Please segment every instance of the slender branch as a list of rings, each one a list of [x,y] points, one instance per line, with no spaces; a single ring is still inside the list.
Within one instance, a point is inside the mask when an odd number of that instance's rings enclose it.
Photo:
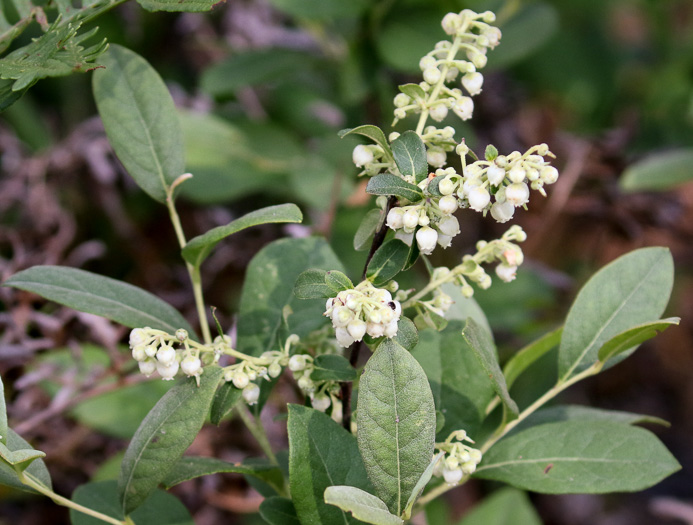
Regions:
[[[115,525],[127,525],[133,522],[127,518],[124,522],[74,502],[64,497],[57,494],[45,486],[37,479],[29,473],[25,472],[18,472],[18,477],[23,484],[35,490],[41,494],[49,498],[56,504],[67,507],[105,522]]]
[[[362,280],[365,280],[368,266],[374,254],[381,245],[382,245],[387,233],[388,229],[386,222],[387,222],[387,216],[389,212],[394,206],[397,200],[397,196],[389,196],[384,212],[383,221],[380,227],[374,236],[364,267],[362,275]]]

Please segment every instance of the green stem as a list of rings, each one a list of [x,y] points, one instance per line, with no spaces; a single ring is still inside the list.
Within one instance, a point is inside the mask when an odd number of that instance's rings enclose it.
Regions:
[[[204,303],[200,272],[199,267],[195,267],[186,261],[186,267],[192,284],[194,297],[200,326],[202,332],[203,340],[206,344],[210,344],[212,341]],[[185,247],[187,241],[184,234],[181,223],[174,204],[173,192],[174,186],[167,188],[167,197],[166,202],[170,217],[181,249]]]
[[[236,405],[237,411],[239,415],[248,429],[254,437],[268,458],[273,464],[278,465],[277,459],[272,449],[265,431],[264,427],[258,422],[257,418],[253,417],[245,403],[240,403]]]
[[[128,518],[124,521],[117,519],[76,503],[68,499],[57,494],[46,487],[39,481],[30,474],[26,472],[18,472],[19,479],[25,485],[35,490],[41,494],[49,498],[57,504],[63,506],[70,508],[82,513],[111,524],[116,525],[126,525],[134,523]]]

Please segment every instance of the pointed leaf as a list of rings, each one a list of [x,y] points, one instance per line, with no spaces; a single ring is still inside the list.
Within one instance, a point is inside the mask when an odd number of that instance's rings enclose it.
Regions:
[[[343,356],[335,354],[324,354],[316,357],[314,361],[315,368],[310,376],[313,381],[354,381],[357,376],[356,370],[350,365],[349,360]]]
[[[385,158],[386,162],[391,162],[394,160],[390,146],[382,130],[376,126],[370,125],[363,125],[355,128],[341,130],[338,134],[340,138],[353,134],[357,134],[368,137],[381,147],[385,153]]]
[[[383,173],[372,177],[367,184],[366,191],[371,194],[378,195],[392,195],[403,198],[412,202],[419,202],[424,196],[422,191],[419,187],[409,183],[404,180],[399,176],[387,173]]]
[[[471,510],[458,525],[542,525],[542,521],[525,493],[512,488],[505,488],[495,492]]]
[[[532,364],[548,352],[557,346],[560,342],[563,327],[559,327],[529,344],[517,352],[505,365],[503,371],[508,388],[510,388],[517,378]]]
[[[146,500],[143,504],[130,515],[132,522],[138,525],[156,525],[160,524],[173,525],[194,525],[193,520],[185,506],[173,495],[157,489]],[[82,485],[76,489],[71,499],[77,503],[112,517],[118,520],[124,520],[124,515],[118,498],[117,483],[115,480],[93,482]],[[70,518],[72,525],[103,525],[103,521],[79,512],[70,508]]]
[[[428,165],[425,146],[421,138],[416,132],[409,130],[401,134],[397,139],[392,142],[391,146],[394,158],[400,173],[405,176],[414,176],[417,183],[426,178],[428,174]]]
[[[93,74],[93,93],[108,138],[116,154],[126,169],[144,191],[157,201],[165,202],[167,190],[176,179],[184,173],[184,164],[182,131],[171,95],[157,72],[139,55],[118,45],[111,45],[109,51],[103,58],[104,67]]]
[[[354,519],[324,502],[324,492],[327,487],[336,484],[344,484],[368,490],[372,489],[367,477],[356,442],[356,438],[328,416],[314,409],[290,404],[288,424],[290,455],[290,490],[297,515],[301,523],[356,523]]]
[[[31,448],[11,450],[3,444],[0,444],[0,458],[10,465],[18,468],[23,471],[35,460],[45,457],[46,453]]]
[[[4,485],[12,487],[22,491],[35,492],[34,490],[21,483],[14,468],[4,461],[0,461],[0,485]],[[43,460],[40,457],[31,462],[24,472],[45,486],[51,489],[51,478]],[[10,451],[23,450],[33,450],[30,444],[12,430],[8,428],[7,441],[6,449]]]
[[[477,323],[473,318],[469,318],[462,333],[465,339],[473,350],[479,362],[487,375],[491,380],[494,389],[511,416],[509,420],[517,417],[519,410],[514,400],[510,397],[505,379],[499,365],[495,347],[488,332]]]
[[[182,250],[182,255],[184,259],[195,267],[199,267],[221,240],[233,234],[253,226],[270,223],[300,223],[304,219],[300,210],[295,204],[283,204],[268,207],[253,211],[225,225],[214,228],[205,233],[190,240]]]
[[[424,99],[426,96],[426,94],[419,84],[410,83],[398,86],[397,88],[403,93],[415,100],[420,99]]]
[[[327,504],[336,506],[343,510],[351,513],[354,518],[366,523],[376,525],[404,525],[404,521],[400,518],[390,513],[385,503],[374,495],[355,487],[347,486],[330,486],[325,490],[324,499]]]
[[[296,280],[293,291],[294,295],[299,299],[307,299],[330,298],[336,295],[334,291],[326,282],[327,271],[322,269],[310,269],[301,273]]]
[[[166,477],[197,435],[207,416],[214,395],[222,375],[222,369],[215,366],[207,366],[202,374],[199,388],[193,377],[169,390],[143,421],[128,447],[122,463],[118,486],[122,508],[125,514],[129,514],[142,503]]]
[[[654,434],[642,428],[606,421],[566,421],[536,426],[504,439],[493,446],[484,456],[474,476],[481,478],[502,481],[516,487],[543,493],[557,494],[578,493],[597,494],[601,493],[637,491],[650,487],[681,468],[675,459]]]
[[[383,213],[383,211],[379,209],[372,209],[364,217],[357,230],[354,237],[354,250],[359,251],[366,250],[369,246],[373,236],[380,224]]]
[[[600,361],[606,362],[615,357],[621,355],[629,350],[654,337],[668,328],[672,325],[678,325],[681,319],[677,317],[673,317],[639,325],[623,332],[614,337],[605,343],[599,350],[598,357]]]
[[[397,275],[403,268],[407,261],[409,254],[411,248],[399,239],[393,239],[386,242],[376,250],[367,267],[366,276],[376,286],[382,286]]]
[[[178,460],[162,482],[163,486],[168,489],[183,482],[203,476],[219,473],[233,473],[251,476],[266,482],[276,490],[283,490],[283,477],[279,468],[275,466],[265,465],[252,466],[232,463],[211,457],[184,456]]]
[[[359,384],[357,419],[358,433],[358,443],[369,477],[375,488],[375,494],[385,502],[392,514],[401,515],[412,491],[431,461],[435,437],[435,408],[431,391],[423,369],[409,352],[393,341],[387,341],[379,346],[366,365]]]
[[[173,333],[180,328],[185,328],[193,338],[194,331],[181,315],[173,307],[148,292],[126,283],[78,269],[58,266],[35,266],[18,273],[7,279],[3,285],[25,290],[77,310],[101,316],[131,328],[147,326]]]
[[[617,259],[600,270],[581,289],[567,316],[559,349],[559,378],[564,380],[584,370],[597,361],[599,348],[609,340],[620,333],[641,324],[658,320],[667,304],[673,284],[673,261],[668,248],[653,247],[636,250]]]
[[[426,470],[423,473],[413,489],[407,502],[403,515],[407,519],[411,516],[411,512],[414,505],[433,475],[434,470],[437,463],[444,454],[444,452],[440,452],[434,456]]]
[[[262,518],[271,525],[301,525],[296,513],[292,500],[284,497],[271,497],[264,500],[260,505],[259,512]]]
[[[210,415],[210,420],[212,424],[219,425],[224,418],[229,415],[235,406],[242,398],[242,389],[236,388],[232,382],[226,382],[218,388],[213,400]]]

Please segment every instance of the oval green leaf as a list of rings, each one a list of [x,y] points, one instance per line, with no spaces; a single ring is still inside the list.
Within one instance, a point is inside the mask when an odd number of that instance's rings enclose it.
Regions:
[[[218,389],[214,397],[211,408],[210,417],[211,424],[218,425],[227,416],[229,415],[235,406],[242,398],[242,390],[234,386],[232,382],[224,382]]]
[[[597,272],[584,286],[579,293],[568,314],[564,328],[559,349],[559,378],[565,380],[587,368],[597,361],[599,349],[613,337],[624,331],[644,323],[658,320],[667,305],[673,284],[673,261],[668,248],[655,247],[640,249],[620,257]]]
[[[481,503],[473,508],[458,525],[542,525],[542,521],[525,493],[512,488],[505,488],[495,492]]]
[[[376,286],[382,286],[397,275],[403,268],[409,257],[410,251],[410,247],[398,239],[393,239],[388,241],[378,248],[374,254],[367,267],[366,276]]]
[[[35,266],[18,273],[7,279],[3,285],[25,290],[76,310],[101,316],[131,328],[147,326],[173,333],[180,328],[185,328],[194,338],[194,332],[185,319],[171,306],[148,292],[126,283],[79,269],[56,266]]]
[[[492,447],[485,455],[474,476],[480,478],[501,481],[516,487],[541,493],[557,494],[580,493],[593,494],[638,491],[652,486],[682,467],[654,434],[642,428],[606,421],[565,421],[536,426],[502,440]]]
[[[385,503],[374,495],[355,487],[347,486],[330,486],[325,490],[324,499],[327,504],[336,506],[343,510],[352,514],[354,518],[366,523],[374,525],[403,525],[404,521],[400,518],[390,513]]]
[[[647,191],[667,191],[678,185],[693,180],[693,148],[687,148],[651,155],[629,166],[624,172],[619,181],[620,187],[626,192]]]
[[[403,133],[395,140],[391,143],[391,147],[396,164],[401,174],[405,176],[413,176],[418,183],[428,176],[428,165],[425,146],[420,136],[414,131],[408,130]]]
[[[408,183],[399,176],[387,173],[383,173],[375,176],[369,180],[366,189],[368,193],[376,195],[394,195],[405,199],[412,202],[416,202],[424,198],[422,190],[418,186]]]
[[[414,488],[431,461],[435,439],[436,418],[433,396],[424,371],[410,353],[394,341],[389,340],[380,345],[367,363],[359,384],[357,419],[359,449],[363,458],[369,478],[375,487],[375,494],[386,503],[391,513],[401,515]]]
[[[15,488],[23,491],[34,492],[34,490],[21,483],[15,470],[7,462],[0,460],[0,485],[4,485]],[[37,456],[24,471],[24,475],[29,475],[48,488],[52,487],[50,474],[43,460]],[[25,450],[33,450],[30,444],[10,428],[8,428],[6,446],[2,446],[11,452]]]
[[[315,357],[314,364],[315,368],[311,374],[312,381],[352,381],[356,379],[357,373],[355,369],[350,365],[349,360],[343,356],[335,354],[326,354]]]
[[[165,478],[197,435],[205,421],[214,395],[222,375],[222,369],[215,366],[207,366],[200,379],[200,387],[197,386],[194,378],[190,378],[170,390],[157,404],[142,422],[126,451],[121,468],[118,487],[121,506],[125,514],[129,514],[144,502],[147,498]]]
[[[221,473],[235,473],[254,477],[268,483],[277,491],[283,491],[283,477],[279,468],[275,466],[265,465],[250,466],[232,463],[211,457],[185,456],[180,458],[162,482],[163,486],[168,489],[183,482],[203,476]]]
[[[182,255],[184,259],[195,267],[199,267],[221,240],[233,234],[256,225],[272,223],[300,223],[304,219],[300,210],[295,204],[283,204],[268,207],[253,211],[225,225],[214,228],[201,235],[190,240],[182,250]]]
[[[326,504],[324,500],[325,489],[330,486],[344,484],[370,491],[372,488],[368,480],[354,436],[325,414],[311,408],[290,404],[288,425],[290,456],[289,464],[290,478],[290,490],[297,515],[301,523],[358,523],[354,519],[335,507]]]
[[[643,324],[622,332],[605,343],[600,349],[598,355],[599,361],[606,362],[618,356],[625,357],[623,354],[661,333],[672,325],[678,325],[680,321],[679,317],[670,318]]]
[[[356,251],[366,250],[369,246],[372,239],[380,223],[383,211],[379,209],[372,209],[364,217],[355,234],[353,244]]]
[[[296,513],[292,500],[287,498],[274,496],[266,499],[260,504],[259,512],[262,518],[270,525],[301,525]]]
[[[335,270],[327,271],[325,277],[325,282],[336,294],[342,291],[349,290],[354,288],[354,286],[350,279],[343,273],[339,271]]]
[[[93,93],[108,138],[116,154],[126,169],[144,191],[157,201],[165,202],[167,190],[176,179],[184,173],[184,164],[182,131],[171,95],[157,72],[139,55],[121,46],[111,44],[109,50],[103,57],[105,68],[96,70],[93,75]]]
[[[336,295],[332,288],[326,283],[327,271],[322,269],[310,269],[301,273],[296,280],[293,291],[294,295],[299,299],[307,299],[330,298]]]

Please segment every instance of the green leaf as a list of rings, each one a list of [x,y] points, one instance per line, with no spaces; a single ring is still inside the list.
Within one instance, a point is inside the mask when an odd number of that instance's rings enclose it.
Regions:
[[[232,382],[224,382],[218,389],[214,397],[211,408],[210,417],[211,424],[218,425],[229,414],[231,413],[236,404],[242,397],[242,389],[236,388]]]
[[[440,452],[434,456],[426,470],[423,473],[417,482],[412,491],[407,502],[403,515],[407,519],[411,516],[411,512],[414,505],[433,475],[434,470],[437,463],[444,454],[444,452]],[[438,417],[438,411],[435,416]]]
[[[485,373],[490,379],[495,391],[511,417],[506,416],[509,420],[514,419],[519,415],[519,410],[514,400],[510,397],[505,379],[499,365],[497,354],[495,347],[489,333],[472,319],[474,318],[469,318],[462,333],[465,339],[475,353],[476,356]]]
[[[325,273],[325,282],[336,294],[342,291],[349,290],[354,288],[354,286],[350,279],[343,273],[336,270],[332,270]]]
[[[367,267],[366,276],[376,286],[382,286],[397,275],[403,268],[407,261],[411,248],[399,239],[393,239],[386,242],[376,250]]]
[[[4,392],[4,387],[1,376],[0,379],[0,443],[7,446],[8,426],[6,404]]]
[[[370,245],[372,238],[379,226],[383,215],[383,211],[379,209],[372,209],[364,217],[357,230],[354,237],[354,250],[359,251],[366,250]]]
[[[180,458],[162,482],[163,486],[168,489],[183,482],[203,476],[220,473],[235,473],[254,477],[271,485],[274,489],[279,491],[283,490],[283,477],[279,467],[268,465],[247,466],[242,464],[236,464],[210,457],[185,456]]]
[[[304,219],[300,210],[295,204],[283,204],[268,207],[253,211],[225,225],[214,228],[201,235],[189,240],[181,252],[184,259],[195,267],[199,267],[221,240],[233,234],[256,225],[272,223],[300,223]]]
[[[190,378],[170,390],[157,404],[143,421],[127,449],[121,468],[118,484],[119,496],[124,513],[129,514],[144,502],[147,498],[165,478],[197,435],[205,420],[222,374],[222,369],[214,365],[205,368],[198,388],[194,378]]]
[[[428,183],[427,189],[428,193],[435,196],[439,197],[443,196],[439,189],[439,183],[448,176],[446,175],[439,175],[430,180],[429,185]]]
[[[352,514],[354,518],[366,523],[376,525],[404,525],[404,521],[400,518],[390,513],[385,503],[374,495],[355,487],[347,486],[329,486],[324,493],[324,499],[327,504],[336,506],[343,510]]]
[[[310,269],[301,273],[295,281],[293,293],[299,299],[307,299],[330,298],[336,295],[332,288],[326,283],[327,271],[320,269]]]
[[[364,125],[354,128],[342,129],[338,134],[340,138],[350,135],[355,134],[361,135],[371,139],[383,149],[384,153],[385,162],[393,162],[394,158],[389,143],[381,129],[373,125]]]
[[[412,202],[420,201],[424,196],[422,191],[419,187],[405,181],[399,176],[387,173],[383,173],[372,177],[367,184],[366,191],[371,194],[378,195],[394,195],[405,199]]]
[[[286,13],[298,18],[305,18],[310,20],[323,21],[327,21],[342,18],[359,16],[369,5],[367,0],[353,0],[349,2],[344,2],[341,0],[270,0],[274,7]]]
[[[140,55],[120,46],[112,45],[103,60],[105,68],[95,72],[93,76],[93,93],[108,138],[118,158],[140,187],[156,201],[165,202],[168,188],[185,171],[183,141],[181,128],[171,95],[157,72]]]
[[[619,179],[619,184],[622,190],[627,192],[646,191],[667,191],[680,184],[690,181],[693,177],[693,148],[686,148],[660,153],[652,154],[629,166]]]
[[[587,368],[597,361],[599,348],[610,339],[624,331],[644,323],[658,320],[667,304],[673,284],[673,261],[668,248],[655,247],[640,249],[620,257],[597,272],[581,289],[567,316],[559,349],[559,378],[565,380]]]
[[[426,372],[435,401],[436,408],[442,413],[445,419],[445,425],[438,433],[439,439],[445,439],[452,431],[462,428],[466,430],[473,440],[478,433],[485,415],[485,409],[495,393],[491,383],[469,345],[460,334],[464,324],[456,320],[450,322],[447,328],[441,332],[430,329],[426,329],[419,332],[420,341],[412,353]]]
[[[555,7],[545,2],[536,2],[522,7],[500,27],[503,33],[502,42],[496,49],[489,53],[488,68],[502,68],[526,59],[545,45],[556,33],[560,26],[559,16]]]
[[[35,460],[45,457],[46,453],[31,448],[11,450],[5,445],[0,443],[0,458],[7,463],[23,471]]]
[[[630,425],[647,423],[661,425],[667,427],[671,426],[668,422],[658,417],[621,411],[608,410],[576,405],[557,405],[539,410],[515,427],[512,432],[516,433],[527,428],[536,426],[547,423],[551,423],[563,421],[605,421]]]
[[[305,69],[316,62],[315,58],[309,54],[281,48],[270,48],[268,49],[252,50],[237,54],[213,65],[205,70],[201,78],[200,86],[203,91],[214,97],[227,97],[234,96],[236,91],[244,87],[273,82]]]
[[[425,146],[420,136],[414,131],[408,130],[403,133],[395,140],[391,144],[393,155],[397,166],[401,174],[405,176],[414,176],[417,183],[426,178],[428,174],[428,165]]]
[[[290,455],[290,490],[298,518],[301,523],[357,523],[353,519],[338,509],[326,504],[323,498],[326,487],[343,484],[357,487],[368,491],[372,489],[369,482],[360,456],[355,437],[328,416],[314,409],[290,404],[288,408],[289,412],[288,426]]]
[[[441,28],[441,20],[447,11],[428,4],[421,8],[413,8],[394,10],[384,18],[382,26],[378,32],[378,37],[375,43],[380,57],[389,65],[400,71],[414,74],[420,77],[421,71],[418,65],[421,57],[431,51],[437,42],[445,36]]]
[[[219,0],[136,0],[144,9],[151,11],[185,12],[201,12],[210,10],[219,3]]]
[[[461,292],[461,288],[451,283],[442,285],[441,290],[451,297],[454,303],[445,314],[445,318],[449,321],[457,320],[466,322],[467,318],[472,318],[492,336],[491,328],[488,320],[484,312],[473,297],[469,298],[464,297]]]
[[[615,357],[620,356],[644,342],[654,337],[668,328],[672,325],[678,325],[681,319],[677,317],[673,317],[643,324],[627,330],[610,339],[599,349],[598,358],[602,362],[606,362]]]
[[[11,52],[0,60],[0,78],[14,80],[12,91],[19,92],[33,85],[37,80],[48,77],[56,77],[68,75],[74,72],[84,72],[102,66],[94,61],[105,52],[108,46],[104,40],[94,45],[87,47],[80,45],[96,33],[97,28],[90,31],[78,34],[82,22],[63,23],[59,17],[53,23],[48,30],[28,44]]]
[[[34,490],[21,483],[14,468],[4,461],[0,461],[0,485],[5,485],[22,491],[35,492]],[[37,456],[24,471],[25,475],[30,475],[37,481],[49,488],[52,487],[50,474],[47,469],[43,460]],[[7,431],[6,448],[3,444],[2,447],[10,451],[20,451],[33,450],[32,446],[9,427]]]
[[[397,342],[401,346],[410,351],[414,349],[419,342],[418,331],[413,321],[405,316],[401,316],[398,322],[398,328],[396,336],[390,340]],[[372,345],[370,340],[366,341],[373,352],[376,350],[378,346],[389,339],[385,337],[381,337],[376,339]]]
[[[325,305],[323,301],[302,301],[293,295],[294,285],[299,275],[308,268],[343,271],[343,267],[325,240],[317,237],[297,239],[283,239],[272,243],[261,250],[251,261],[247,272],[240,303],[240,316],[238,326],[238,349],[247,354],[255,356],[277,347],[279,343],[279,336],[284,325],[284,309],[288,306],[292,312],[288,317],[287,336],[294,332],[301,338],[328,322],[323,316]]]
[[[598,494],[602,493],[639,491],[652,486],[682,467],[653,433],[641,428],[608,421],[565,421],[536,426],[501,440],[486,453],[474,476],[504,482],[516,487],[543,493],[558,494],[577,493]]]
[[[173,495],[157,489],[130,516],[132,522],[138,525],[194,525],[191,515],[181,502]],[[125,519],[118,497],[117,482],[112,480],[93,482],[82,485],[75,490],[72,497],[74,502],[119,520]],[[79,512],[70,508],[70,518],[72,525],[103,525],[103,521]]]
[[[343,356],[335,354],[324,354],[316,357],[314,361],[315,368],[310,377],[314,381],[354,381],[357,376],[356,370],[350,365],[349,360]]]
[[[262,518],[271,525],[301,525],[296,513],[292,500],[284,497],[271,497],[264,500],[260,505],[259,512]]]
[[[424,99],[426,98],[426,94],[419,84],[410,83],[398,86],[397,88],[403,93],[415,100]]]
[[[504,488],[495,492],[471,510],[458,525],[542,525],[542,521],[525,493],[512,488]]]
[[[104,317],[131,328],[147,326],[173,333],[180,328],[185,328],[193,338],[194,331],[181,315],[171,306],[148,292],[126,283],[78,269],[58,266],[35,266],[18,273],[7,279],[3,285],[25,290],[74,309]]]
[[[559,344],[563,328],[559,327],[551,332],[547,333],[518,351],[505,365],[503,371],[508,389],[512,386],[517,378],[530,366],[536,361]]]
[[[392,513],[398,515],[403,512],[409,496],[429,464],[433,455],[436,422],[433,396],[423,369],[409,352],[392,340],[381,344],[366,364],[359,385],[357,418],[359,449],[363,458],[369,478],[375,487],[375,494],[385,502]]]

